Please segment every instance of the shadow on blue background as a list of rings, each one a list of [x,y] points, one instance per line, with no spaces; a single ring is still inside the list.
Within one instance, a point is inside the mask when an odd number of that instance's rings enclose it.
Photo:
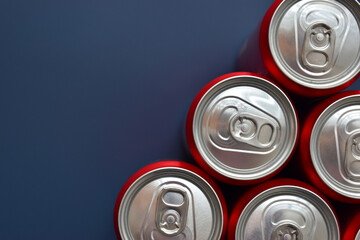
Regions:
[[[116,239],[112,221],[113,209],[118,192],[129,177],[141,167],[161,159],[173,159],[191,161],[184,152],[181,132],[188,107],[196,94],[207,82],[221,75],[235,70],[235,61],[241,45],[262,18],[272,1],[250,1],[241,0],[221,1],[183,1],[171,0],[151,1],[113,0],[91,1],[45,1],[4,1],[0,3],[1,36],[0,41],[0,103],[1,109],[0,140],[0,186],[2,191],[0,197],[0,239]],[[352,88],[359,88],[359,79]]]

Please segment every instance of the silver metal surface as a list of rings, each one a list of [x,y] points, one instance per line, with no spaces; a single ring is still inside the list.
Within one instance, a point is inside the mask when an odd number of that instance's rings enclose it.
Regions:
[[[317,173],[326,184],[335,191],[347,197],[356,199],[360,199],[360,95],[353,95],[337,101],[329,106],[319,117],[314,125],[310,141],[310,151],[312,160]]]
[[[360,240],[360,230],[359,230],[354,240]]]
[[[193,127],[193,133],[196,145],[204,161],[216,171],[227,177],[238,180],[249,180],[261,178],[270,174],[278,169],[287,159],[292,151],[295,144],[298,128],[295,112],[289,100],[281,90],[271,83],[261,78],[246,75],[227,79],[212,87],[201,99],[194,114]]]
[[[118,221],[120,234],[122,239],[149,240],[172,240],[219,239],[223,229],[223,214],[220,202],[215,192],[211,186],[199,176],[189,171],[179,168],[166,167],[152,171],[142,176],[130,186],[121,202],[118,215]]]
[[[336,218],[328,205],[318,196],[307,189],[295,186],[281,186],[272,188],[261,193],[251,200],[244,209],[239,218],[237,224],[235,236],[235,240],[315,240],[319,239],[336,240],[340,239],[339,234],[338,226]]]
[[[305,0],[301,1],[295,0],[285,0],[277,9],[272,18],[269,29],[269,48],[276,63],[283,73],[293,81],[304,86],[317,89],[326,89],[335,87],[343,84],[354,77],[360,70],[360,6],[358,2],[354,0]]]

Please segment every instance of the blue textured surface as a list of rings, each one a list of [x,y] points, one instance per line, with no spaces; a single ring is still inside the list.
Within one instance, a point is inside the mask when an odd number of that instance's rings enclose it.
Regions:
[[[209,81],[221,75],[235,70],[235,60],[241,45],[263,16],[272,1],[250,1],[240,0],[218,1],[180,1],[176,0],[142,1],[129,0],[17,1],[8,0],[0,3],[0,168],[0,239],[116,239],[113,227],[113,209],[118,192],[129,177],[140,168],[159,159],[175,159],[189,161],[183,150],[182,130],[187,110],[194,96]],[[359,79],[352,88],[359,88]]]

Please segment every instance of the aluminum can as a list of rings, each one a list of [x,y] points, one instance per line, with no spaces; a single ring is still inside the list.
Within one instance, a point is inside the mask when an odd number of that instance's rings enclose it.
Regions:
[[[290,100],[283,91],[268,79],[260,75],[252,73],[241,72],[223,75],[207,84],[197,95],[193,101],[189,110],[186,123],[186,132],[188,145],[191,152],[198,164],[212,176],[223,182],[238,185],[249,185],[263,181],[277,174],[287,163],[294,151],[298,137],[298,120],[296,112]]]
[[[345,240],[360,240],[360,212],[358,209],[353,216],[348,219],[348,223],[347,224],[343,230],[343,235],[342,239]]]
[[[269,74],[283,86],[297,95],[308,97],[316,97],[329,95],[343,90],[356,80],[360,75],[360,6],[357,0],[276,0],[269,9],[258,27],[245,43],[240,53],[237,65],[239,71],[252,71],[268,76]]]
[[[266,182],[259,185],[248,191],[245,195],[241,197],[231,214],[229,221],[228,235],[228,239],[235,240],[299,240],[315,239],[340,240],[340,232],[337,218],[329,202],[316,190],[310,186],[300,181],[289,179],[278,179]]]
[[[299,150],[301,163],[308,178],[317,188],[322,190],[328,196],[342,202],[351,203],[360,203],[360,91],[347,91],[335,95],[321,102],[316,106],[306,119],[301,133]]]
[[[184,162],[174,161],[163,161],[146,166],[134,174],[124,185],[119,194],[115,205],[114,214],[114,223],[115,229],[118,239],[129,240],[148,240],[152,239],[167,240],[223,239],[227,225],[227,208],[222,193],[212,179],[206,174],[195,166]]]

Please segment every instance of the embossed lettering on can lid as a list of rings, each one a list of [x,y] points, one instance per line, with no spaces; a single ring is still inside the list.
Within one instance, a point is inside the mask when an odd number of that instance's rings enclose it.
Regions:
[[[284,0],[278,7],[273,16],[269,28],[269,45],[271,53],[276,63],[283,73],[293,81],[303,86],[316,89],[326,89],[339,86],[354,78],[360,70],[360,6],[358,2],[354,0],[306,0],[302,1],[292,0]]]
[[[322,180],[334,191],[344,196],[355,199],[360,199],[360,95],[354,94],[340,99],[334,102],[323,111],[315,123],[311,134],[310,143],[310,153],[313,164],[316,171]]]
[[[117,218],[116,222],[121,238],[125,240],[136,239],[146,240],[157,239],[171,239],[175,240],[192,239],[218,239],[222,236],[224,221],[222,205],[216,192],[209,183],[196,173],[186,169],[177,167],[162,167],[147,172],[142,175],[131,184],[122,198],[117,212],[115,212]]]
[[[253,240],[272,239],[289,240],[296,239],[300,240],[313,239],[321,239],[336,240],[340,239],[339,227],[335,216],[328,204],[323,199],[313,192],[305,188],[289,185],[284,185],[271,188],[262,192],[252,199],[244,208],[237,222],[235,233],[235,240]]]
[[[203,95],[196,108],[192,124],[193,135],[196,146],[203,160],[215,171],[228,178],[242,181],[259,179],[269,175],[281,167],[287,160],[293,151],[297,138],[297,117],[294,109],[289,99],[279,88],[270,82],[260,77],[245,74],[224,79],[211,88]]]

